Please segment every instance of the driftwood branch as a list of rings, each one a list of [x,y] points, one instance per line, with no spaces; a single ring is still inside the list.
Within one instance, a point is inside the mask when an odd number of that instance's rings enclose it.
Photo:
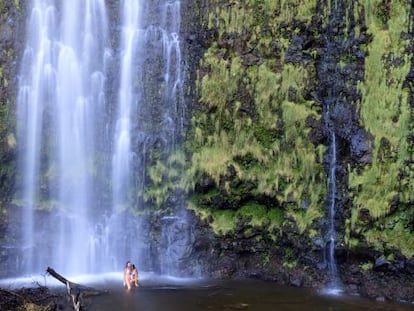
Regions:
[[[64,277],[58,273],[53,269],[49,267],[48,267],[46,271],[52,276],[58,280],[65,285],[69,284],[69,286],[73,289],[79,290],[82,291],[97,291],[93,288],[89,287],[72,282],[68,280]]]
[[[67,289],[67,293],[71,298],[72,299],[73,307],[75,311],[81,311],[82,309],[81,303],[81,299],[84,293],[86,293],[96,295],[101,293],[101,292],[93,288],[81,285],[70,281],[58,273],[53,269],[49,267],[48,267],[46,271],[52,276],[65,285]]]

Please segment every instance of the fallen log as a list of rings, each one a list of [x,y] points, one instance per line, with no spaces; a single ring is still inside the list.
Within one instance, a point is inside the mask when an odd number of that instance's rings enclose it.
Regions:
[[[67,294],[72,298],[73,307],[75,311],[82,311],[82,307],[81,300],[82,296],[87,295],[98,295],[106,292],[97,290],[91,287],[86,286],[75,283],[68,280],[53,269],[48,267],[46,271],[52,276],[65,285],[67,289]]]
[[[65,285],[69,284],[71,288],[80,290],[85,291],[94,291],[96,292],[97,290],[91,287],[86,286],[75,283],[68,280],[64,277],[58,273],[53,269],[49,267],[48,267],[46,271],[52,276],[58,280]]]

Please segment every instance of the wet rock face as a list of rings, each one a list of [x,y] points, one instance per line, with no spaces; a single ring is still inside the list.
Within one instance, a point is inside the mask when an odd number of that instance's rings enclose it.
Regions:
[[[398,297],[382,293],[380,287],[374,283],[387,276],[391,285],[402,274],[387,275],[400,264],[377,263],[377,271],[364,270],[357,264],[350,266],[349,249],[344,241],[346,220],[350,219],[353,199],[349,197],[348,180],[349,166],[361,168],[373,162],[374,135],[362,126],[357,106],[362,97],[357,84],[364,80],[365,71],[366,47],[372,39],[365,24],[363,10],[358,4],[343,1],[335,2],[335,11],[327,13],[328,1],[318,1],[318,11],[312,23],[305,25],[297,21],[284,24],[285,34],[289,39],[289,46],[284,55],[286,62],[301,66],[316,66],[314,79],[306,85],[303,97],[315,100],[314,108],[320,109],[323,117],[319,119],[311,117],[306,122],[309,129],[309,140],[316,145],[321,144],[329,145],[330,131],[335,133],[338,143],[337,176],[337,213],[335,223],[338,239],[335,250],[338,263],[344,276],[343,280],[350,291],[360,292],[368,296],[389,299],[405,299],[409,297],[409,289]],[[201,224],[199,242],[196,247],[202,258],[209,258],[204,267],[205,272],[215,276],[236,276],[240,275],[265,278],[296,286],[321,286],[326,279],[325,263],[322,257],[326,242],[319,236],[309,239],[300,235],[295,227],[283,226],[283,235],[275,241],[263,239],[264,233],[255,228],[247,234],[238,226],[237,233],[220,236],[213,234],[208,228],[208,224]],[[197,53],[201,53],[217,41],[219,46],[243,55],[243,66],[253,66],[261,63],[265,54],[259,55],[254,48],[248,49],[243,41],[243,36],[248,37],[248,33],[240,34],[229,33],[224,36],[218,36],[219,29],[211,28],[204,31],[195,31],[187,37],[190,44],[198,47]],[[379,255],[362,242],[359,251],[364,260],[374,261]],[[214,187],[214,182],[205,177],[196,187],[196,193],[206,193]],[[276,60],[280,57],[280,42],[270,42],[268,51]],[[361,209],[361,221],[368,223],[374,222],[368,210]],[[219,205],[222,210],[228,207],[225,200],[218,199],[213,202]],[[288,99],[294,102],[299,96],[293,90],[288,93]],[[324,159],[325,169],[328,175],[330,158],[328,154]],[[412,76],[412,69],[407,77],[407,84],[413,89]],[[209,8],[205,1],[199,4],[204,13],[208,12]],[[361,11],[360,15],[349,16],[348,12]],[[320,227],[327,227],[327,221],[319,221]],[[363,233],[359,235],[355,234],[355,238],[364,240]],[[290,34],[288,29],[296,29],[296,34]],[[407,287],[407,278],[401,285]],[[309,57],[315,52],[317,57]],[[259,243],[256,239],[259,235],[261,239]]]
[[[341,274],[346,290],[349,294],[358,294],[379,301],[394,301],[413,302],[414,292],[413,287],[408,285],[414,283],[414,275],[408,266],[400,261],[399,268],[382,259],[380,260],[376,260],[374,264],[374,270],[364,270],[359,266],[355,264],[347,264],[342,267]]]
[[[320,237],[310,238],[299,233],[297,227],[290,225],[290,219],[284,219],[285,225],[279,230],[284,233],[273,232],[266,227],[254,227],[243,221],[238,223],[234,233],[217,236],[210,227],[208,219],[204,221],[190,213],[187,225],[155,214],[150,227],[144,229],[155,235],[148,235],[147,243],[152,245],[146,263],[157,271],[161,271],[162,262],[151,262],[151,258],[157,258],[166,247],[163,226],[171,236],[172,252],[184,246],[184,257],[180,259],[179,269],[186,275],[200,274],[219,278],[234,277],[252,277],[275,281],[286,285],[320,288],[327,282],[326,265],[323,258],[325,243]],[[305,65],[313,63],[317,69],[316,78],[305,86],[304,97],[315,99],[315,104],[330,114],[319,120],[309,118],[307,124],[310,129],[309,140],[316,145],[323,143],[328,144],[330,126],[339,138],[338,175],[338,214],[336,218],[338,235],[344,236],[344,220],[349,216],[350,200],[347,196],[347,164],[361,166],[372,163],[373,136],[360,126],[355,104],[361,98],[356,85],[364,76],[364,60],[366,53],[361,47],[371,39],[363,26],[359,37],[350,36],[345,40],[343,34],[338,34],[339,41],[327,38],[328,32],[321,20],[316,19],[310,26],[298,23],[283,26],[301,30],[293,36],[285,57],[286,62]],[[389,262],[367,248],[360,251],[359,256],[363,257],[363,261],[355,259],[356,264],[349,258],[348,249],[337,246],[342,279],[348,291],[376,299],[409,300],[414,297],[413,288],[414,259]],[[182,36],[185,41],[183,49],[187,80],[185,99],[191,107],[199,105],[195,84],[199,62],[205,50],[217,40],[218,29],[206,29],[202,21],[206,20],[210,9],[208,1],[194,0],[182,0],[183,14]],[[18,21],[6,14],[0,17],[0,44],[3,48],[0,57],[1,63],[11,64],[5,71],[5,75],[13,77],[15,63],[8,58],[7,51],[14,44],[21,42],[12,31]],[[220,46],[229,47],[242,56],[243,65],[248,67],[260,64],[264,57],[245,43],[250,33],[237,36],[231,33],[220,39]],[[414,68],[412,64],[406,83],[410,90],[410,103],[414,109]],[[196,187],[197,193],[206,193],[214,187],[212,179],[204,178]],[[274,40],[269,45],[268,56],[277,58],[281,52],[280,43]],[[17,14],[11,0],[2,2],[6,11],[13,15]],[[13,97],[13,90],[1,85],[2,104],[7,96]],[[353,55],[339,68],[337,55]],[[367,211],[361,209],[361,219],[367,223],[373,220]],[[251,107],[253,100],[249,99],[243,104],[248,114],[253,114]],[[336,29],[345,29],[340,16],[335,15]],[[364,270],[360,266],[360,262],[372,262],[373,269]],[[213,203],[224,208],[228,207],[225,199],[219,198]],[[299,95],[292,91],[288,93],[289,100],[295,101]],[[108,1],[116,15],[117,9],[116,1]],[[5,178],[2,174],[0,190],[10,189],[3,184]],[[156,80],[156,71],[148,79],[148,83]],[[318,51],[316,59],[310,56],[310,51]],[[352,21],[349,26],[352,30],[358,21]],[[158,99],[154,93],[152,97],[155,105]],[[3,145],[0,145],[0,154],[4,156]],[[322,28],[325,35],[316,36]],[[326,226],[326,222],[321,222],[320,226]],[[187,126],[191,118],[186,118]]]
[[[24,40],[18,40],[21,31],[19,21],[19,16],[18,11],[13,1],[2,1],[0,4],[0,69],[0,148],[0,164],[0,192],[3,200],[6,200],[10,195],[9,191],[12,174],[12,170],[7,171],[8,166],[12,165],[12,157],[14,152],[7,140],[9,133],[12,133],[12,128],[7,128],[14,123],[12,119],[14,110],[12,106],[16,92],[17,72],[17,68],[16,59],[19,52],[19,42]]]
[[[365,165],[372,162],[372,148],[371,144],[372,138],[366,131],[362,129],[358,129],[354,134],[351,139],[350,149],[351,159],[352,161],[361,165]]]
[[[23,19],[24,3],[20,9],[16,5],[16,1],[8,0],[0,1],[0,85],[0,210],[1,214],[0,219],[0,246],[0,262],[3,263],[11,257],[7,245],[10,240],[6,235],[8,216],[6,209],[6,204],[11,198],[14,185],[13,185],[16,172],[15,146],[14,125],[14,105],[16,94],[17,76],[18,68],[16,59],[21,52],[22,54],[23,36]],[[6,271],[8,267],[1,265],[0,272],[0,277],[7,275]]]
[[[311,245],[306,237],[299,234],[294,227],[283,227],[284,234],[275,241],[271,237],[267,228],[255,227],[244,221],[239,222],[234,232],[223,235],[214,234],[207,219],[203,221],[194,213],[188,212],[186,226],[168,217],[155,216],[153,223],[160,233],[162,227],[167,226],[169,231],[169,242],[172,246],[177,245],[185,245],[185,255],[179,259],[181,275],[197,276],[199,274],[215,278],[255,278],[272,281],[285,285],[306,287],[318,289],[323,288],[329,279],[323,259],[321,251],[313,247],[319,243],[315,240]],[[340,277],[346,292],[350,294],[357,294],[377,300],[404,301],[412,301],[414,276],[414,259],[398,258],[392,262],[383,257],[379,253],[366,248],[362,248],[352,253],[345,249],[336,251],[340,272]],[[163,244],[162,234],[155,234],[160,240],[151,239],[147,242],[154,244],[153,250],[159,247],[159,251],[166,248]],[[159,254],[154,253],[152,258],[158,258]],[[323,247],[322,241],[319,247]]]
[[[184,259],[183,273],[194,273],[191,269],[198,264],[198,270],[202,275],[217,278],[255,278],[272,281],[291,286],[303,286],[317,288],[321,288],[327,279],[326,273],[318,265],[321,261],[321,252],[317,250],[312,250],[306,237],[299,235],[293,227],[291,231],[285,227],[285,235],[274,241],[269,232],[266,228],[252,226],[248,223],[240,220],[234,232],[223,235],[215,235],[209,226],[208,220],[202,221],[193,213],[188,213],[188,222],[193,225],[195,238],[189,246],[187,255]]]

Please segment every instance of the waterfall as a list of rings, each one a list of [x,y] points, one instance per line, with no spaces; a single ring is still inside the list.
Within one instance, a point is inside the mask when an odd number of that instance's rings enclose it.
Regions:
[[[121,222],[130,229],[123,234],[124,238],[106,242],[110,247],[110,253],[121,254],[120,258],[133,260],[138,259],[139,266],[145,266],[145,260],[160,262],[159,272],[170,274],[176,271],[168,261],[170,244],[164,242],[175,238],[170,234],[164,234],[169,230],[163,225],[161,236],[162,248],[155,254],[150,255],[143,235],[147,234],[145,224],[121,212],[133,206],[136,211],[142,209],[146,204],[140,196],[145,190],[145,170],[148,150],[156,145],[159,151],[167,154],[175,148],[177,140],[183,132],[184,104],[181,65],[182,61],[181,44],[179,35],[181,19],[181,1],[159,1],[158,5],[132,0],[124,0],[121,6],[120,82],[117,109],[117,119],[115,123],[112,162],[113,213],[109,220],[108,227],[111,237],[117,231]],[[172,217],[179,222],[183,223],[183,218]],[[124,264],[115,259],[117,266]],[[148,259],[152,255],[159,258]],[[134,197],[132,193],[140,194]]]
[[[336,194],[337,190],[336,183],[337,151],[336,135],[334,131],[330,129],[330,146],[329,181],[329,223],[328,237],[327,237],[329,249],[328,252],[328,266],[331,278],[331,282],[329,286],[331,290],[337,291],[338,283],[339,281],[335,257],[335,251],[336,235],[335,224],[336,202]]]
[[[338,203],[337,196],[338,188],[342,185],[337,183],[338,157],[338,137],[343,137],[346,135],[341,127],[347,127],[345,124],[338,125],[338,120],[341,120],[340,114],[344,112],[344,108],[349,106],[347,95],[346,84],[341,67],[341,55],[348,53],[349,49],[346,32],[351,30],[344,27],[347,18],[350,18],[349,12],[353,12],[353,5],[347,2],[334,0],[319,1],[317,7],[318,15],[323,16],[326,21],[321,36],[324,42],[324,47],[322,51],[320,60],[317,67],[318,73],[318,86],[317,99],[323,104],[323,118],[327,139],[329,143],[326,159],[328,159],[326,169],[328,181],[328,193],[326,201],[326,208],[327,214],[325,232],[324,264],[328,269],[328,273],[329,281],[327,285],[326,291],[335,294],[341,291],[340,279],[337,266],[335,254],[335,248],[337,243],[337,228],[341,228],[337,222],[341,215],[338,215]]]
[[[167,1],[163,6],[161,12],[161,29],[163,40],[164,75],[165,83],[165,101],[167,104],[163,121],[163,136],[167,138],[169,148],[172,149],[176,146],[177,140],[183,133],[185,112],[183,103],[184,103],[182,71],[182,59],[181,44],[179,35],[181,22],[181,1]],[[171,275],[180,275],[180,271],[181,259],[185,258],[188,254],[187,246],[193,242],[192,228],[187,219],[185,212],[178,209],[175,215],[164,217],[162,221],[161,244],[161,255],[160,261],[161,273]],[[182,202],[177,202],[178,205],[182,205]]]
[[[88,242],[90,217],[88,210],[94,199],[91,188],[93,172],[92,162],[96,149],[97,133],[102,132],[99,121],[105,104],[104,98],[105,84],[105,66],[108,50],[105,45],[108,28],[104,0],[81,0],[65,1],[59,7],[52,0],[35,0],[32,4],[27,26],[27,38],[19,78],[19,88],[17,101],[18,127],[18,137],[20,145],[19,170],[22,182],[20,200],[24,208],[21,241],[26,250],[17,269],[22,272],[44,271],[45,263],[66,272],[85,272],[92,268],[88,266],[89,246]],[[60,211],[54,217],[37,221],[35,215],[35,209],[52,209]]]
[[[164,58],[165,66],[164,73],[166,86],[165,91],[166,92],[165,96],[166,100],[169,104],[168,114],[165,116],[164,131],[170,131],[171,140],[170,145],[175,146],[177,136],[181,135],[183,130],[184,115],[185,113],[184,108],[183,83],[181,66],[182,60],[181,44],[179,34],[181,22],[181,1],[166,2],[162,10],[161,26],[163,31],[164,53]],[[174,121],[171,116],[177,116]]]
[[[48,265],[67,275],[121,270],[126,260],[132,260],[142,269],[155,269],[162,273],[177,273],[179,262],[192,240],[192,231],[184,213],[178,212],[167,221],[162,220],[157,240],[151,240],[153,229],[147,215],[136,216],[147,207],[144,196],[148,180],[147,159],[154,148],[165,161],[178,145],[183,134],[184,120],[184,104],[181,41],[180,37],[181,1],[161,0],[152,1],[124,0],[119,2],[118,12],[111,11],[111,22],[120,22],[116,26],[109,23],[105,0],[75,0],[71,1],[33,0],[27,22],[27,38],[19,76],[18,107],[19,178],[15,198],[16,205],[22,206],[22,222],[16,263],[12,269],[21,273],[41,273]],[[183,206],[182,200],[176,198],[177,211]]]
[[[180,110],[183,102],[183,97],[181,71],[181,54],[179,37],[180,17],[180,1],[161,1],[160,6],[157,10],[136,0],[124,0],[122,4],[122,17],[120,59],[120,81],[116,123],[114,131],[114,147],[112,161],[113,206],[115,211],[123,209],[135,203],[131,197],[130,190],[133,185],[138,192],[142,191],[144,180],[143,174],[134,175],[132,171],[145,172],[145,158],[148,145],[158,140],[167,148],[174,145],[177,137],[182,132],[183,114]],[[156,94],[163,90],[163,95]],[[158,107],[152,107],[155,103]]]
[[[132,116],[136,114],[137,102],[139,94],[134,94],[134,77],[133,72],[135,68],[132,61],[137,57],[136,52],[139,47],[141,32],[139,28],[140,24],[140,12],[141,6],[140,1],[126,1],[122,1],[121,16],[122,21],[120,59],[120,80],[117,117],[115,130],[113,159],[112,166],[113,207],[119,208],[128,206],[128,198],[131,185],[131,163],[133,156],[131,144],[132,126]]]

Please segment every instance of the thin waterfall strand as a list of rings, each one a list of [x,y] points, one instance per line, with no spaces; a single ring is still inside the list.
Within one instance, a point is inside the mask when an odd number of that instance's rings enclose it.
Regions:
[[[337,277],[337,269],[335,257],[335,251],[336,233],[335,229],[336,197],[336,167],[337,163],[336,136],[334,132],[335,131],[331,131],[331,144],[330,149],[331,149],[330,172],[329,180],[330,190],[330,195],[329,218],[329,233],[328,231],[329,244],[328,263],[329,269],[333,282],[336,283]]]

